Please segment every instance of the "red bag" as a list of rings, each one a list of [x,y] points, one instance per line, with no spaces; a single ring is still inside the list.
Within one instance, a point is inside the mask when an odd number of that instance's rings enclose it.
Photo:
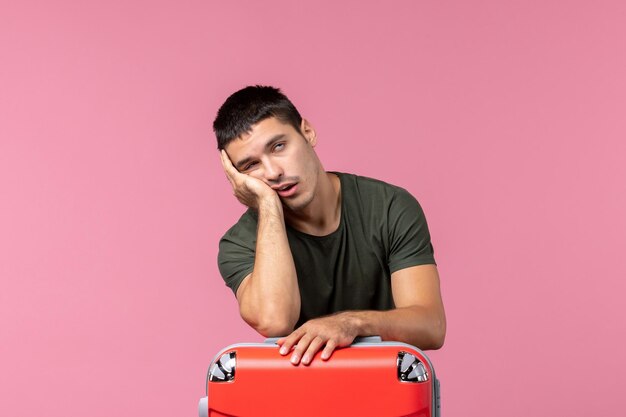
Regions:
[[[379,337],[367,338],[358,338],[350,347],[335,350],[329,360],[325,361],[320,358],[321,352],[317,353],[310,365],[291,365],[288,356],[280,355],[274,339],[269,339],[264,343],[246,343],[231,345],[219,352],[210,366],[207,378],[207,396],[200,400],[199,409],[200,417],[298,417],[319,416],[328,417],[339,416],[440,417],[439,382],[436,378],[432,364],[423,352],[414,346],[398,342],[382,342]]]

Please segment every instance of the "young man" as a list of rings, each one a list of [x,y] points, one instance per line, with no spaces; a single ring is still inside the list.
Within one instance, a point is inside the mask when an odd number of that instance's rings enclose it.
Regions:
[[[231,95],[219,110],[214,125],[224,170],[238,200],[249,208],[236,224],[221,238],[218,262],[222,276],[237,298],[242,318],[265,337],[285,336],[278,340],[283,355],[291,354],[292,364],[309,364],[319,349],[323,360],[328,359],[335,348],[349,346],[356,336],[380,335],[383,340],[403,341],[425,349],[439,349],[443,344],[447,327],[430,237],[423,213],[417,201],[405,190],[373,179],[346,174],[325,171],[314,150],[317,140],[315,130],[280,91],[272,87],[255,86],[245,88]]]

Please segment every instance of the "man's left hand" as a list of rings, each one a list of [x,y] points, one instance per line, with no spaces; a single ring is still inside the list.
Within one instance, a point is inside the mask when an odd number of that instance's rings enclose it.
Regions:
[[[305,365],[309,365],[317,352],[323,347],[321,358],[326,361],[331,355],[335,348],[348,347],[359,334],[358,320],[355,313],[351,312],[345,312],[310,320],[305,323],[289,335],[278,340],[277,344],[281,346],[280,351],[280,355],[286,355],[294,348],[290,360],[292,364],[297,365],[301,362]]]

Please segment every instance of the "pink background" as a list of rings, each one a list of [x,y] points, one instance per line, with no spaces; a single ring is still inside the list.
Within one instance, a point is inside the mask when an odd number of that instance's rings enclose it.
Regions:
[[[445,416],[622,416],[624,407],[625,343],[626,243],[626,3],[622,1],[394,1],[390,2],[194,1],[3,1],[0,12],[0,415],[94,416],[193,416],[204,389],[205,370],[216,351],[230,343],[262,340],[238,318],[235,300],[220,278],[216,265],[217,240],[244,209],[234,199],[220,167],[210,124],[218,107],[231,91],[256,83],[280,85],[318,130],[318,151],[327,169],[358,173],[404,186],[419,198],[427,214],[439,263],[449,325],[445,348],[431,354],[443,385],[443,408]]]

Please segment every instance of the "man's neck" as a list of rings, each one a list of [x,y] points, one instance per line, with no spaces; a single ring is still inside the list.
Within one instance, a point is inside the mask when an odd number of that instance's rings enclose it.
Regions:
[[[290,212],[285,212],[285,221],[292,227],[304,233],[316,236],[325,236],[334,232],[339,226],[341,218],[341,186],[339,177],[335,174],[329,173],[322,171],[319,183],[318,193],[312,202],[304,209],[296,213]]]

